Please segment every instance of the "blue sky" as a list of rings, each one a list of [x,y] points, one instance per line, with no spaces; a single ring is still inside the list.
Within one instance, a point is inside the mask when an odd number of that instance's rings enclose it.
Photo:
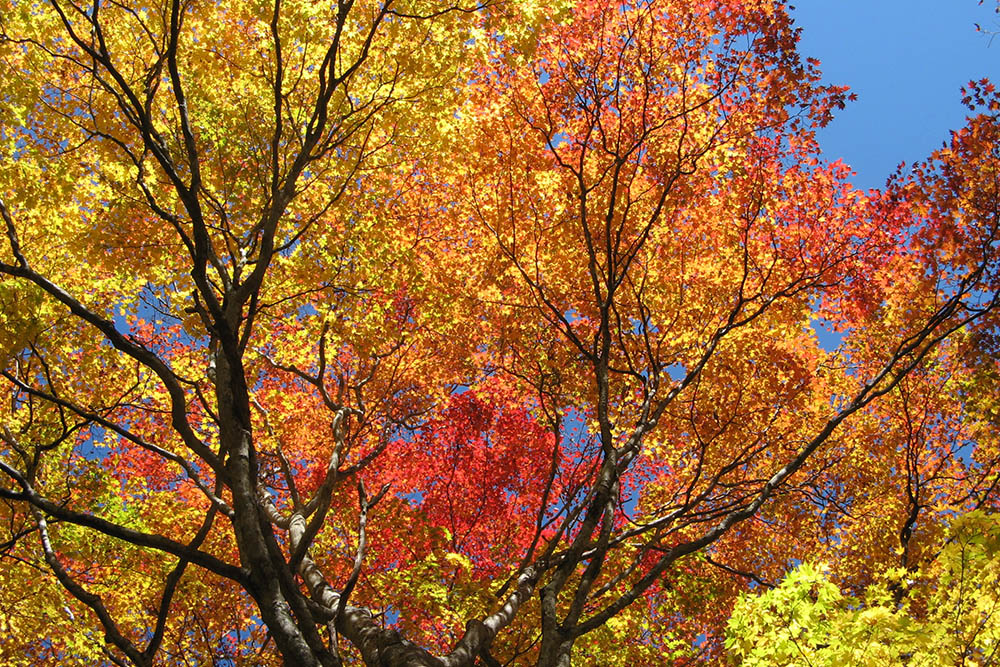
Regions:
[[[827,158],[841,158],[858,172],[854,184],[864,188],[881,186],[900,161],[913,162],[924,158],[949,137],[949,130],[962,127],[968,110],[960,104],[959,88],[968,80],[988,77],[1000,85],[1000,34],[991,41],[986,31],[1000,31],[1000,15],[995,13],[996,0],[987,0],[980,6],[977,0],[797,0],[792,16],[803,30],[800,51],[803,56],[819,58],[826,82],[850,86],[860,99],[849,105],[819,137]],[[984,32],[976,32],[975,22],[982,26]]]

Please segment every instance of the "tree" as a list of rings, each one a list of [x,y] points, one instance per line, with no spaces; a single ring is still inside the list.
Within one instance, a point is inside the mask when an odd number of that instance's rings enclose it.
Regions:
[[[780,665],[899,664],[922,665],[962,664],[987,665],[996,662],[1000,629],[997,552],[1000,545],[996,515],[973,512],[957,519],[926,572],[916,573],[903,568],[892,568],[883,573],[881,581],[867,588],[862,601],[845,595],[826,575],[825,568],[815,568],[805,563],[789,574],[779,586],[760,595],[740,597],[728,628],[728,644],[743,665]]]
[[[930,160],[868,195],[850,188],[847,166],[821,162],[814,134],[848,98],[794,51],[798,34],[782,3],[765,0],[444,4],[427,1],[245,4],[8,3],[0,11],[2,77],[0,198],[7,243],[0,256],[0,345],[8,400],[3,419],[3,659],[12,664],[168,664],[185,662],[308,665],[636,664],[718,657],[729,609],[747,582],[777,581],[790,561],[839,551],[858,555],[843,576],[862,583],[899,547],[906,568],[920,561],[951,513],[996,507],[998,449],[990,387],[997,370],[997,99],[986,81],[970,88],[969,103],[979,114]],[[833,353],[818,345],[812,321],[826,322],[845,337]]]

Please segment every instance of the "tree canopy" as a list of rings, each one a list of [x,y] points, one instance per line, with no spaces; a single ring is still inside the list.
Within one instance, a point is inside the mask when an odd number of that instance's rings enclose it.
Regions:
[[[977,511],[956,519],[940,552],[922,568],[891,567],[870,584],[859,599],[844,594],[828,577],[829,567],[817,568],[805,563],[790,573],[780,585],[757,596],[741,596],[728,627],[727,646],[742,665],[927,665],[993,665],[1000,650],[1000,581],[1000,530],[996,515]]]
[[[758,609],[779,609],[801,579],[825,592],[822,629],[855,627],[849,601],[892,572],[896,583],[961,564],[947,528],[962,513],[987,523],[1000,502],[997,399],[1000,284],[1000,100],[988,80],[967,86],[968,123],[925,162],[902,169],[880,190],[858,191],[845,164],[823,160],[815,134],[850,97],[796,51],[798,31],[780,0],[510,1],[362,0],[264,2],[0,0],[0,386],[0,665],[401,665],[434,667],[678,664],[719,661],[727,644],[749,656],[757,645],[732,610],[748,587],[773,591]],[[890,595],[870,602],[926,619],[929,605]],[[822,576],[810,569],[777,584],[798,562],[830,562]],[[824,327],[841,342],[820,344]]]

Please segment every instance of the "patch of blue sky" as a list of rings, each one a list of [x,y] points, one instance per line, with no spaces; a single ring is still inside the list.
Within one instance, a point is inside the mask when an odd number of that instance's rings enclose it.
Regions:
[[[681,381],[687,376],[688,370],[682,363],[674,363],[664,368],[664,369],[673,381]]]
[[[832,322],[826,319],[818,317],[813,317],[810,321],[810,326],[816,334],[820,348],[829,353],[836,351],[842,344],[848,331],[837,331]]]
[[[107,431],[103,428],[96,425],[92,425],[86,431],[84,437],[78,439],[74,446],[74,453],[87,460],[93,461],[103,459],[112,451],[113,447],[108,444]]]
[[[962,127],[968,111],[960,102],[959,88],[969,81],[988,77],[1000,80],[1000,59],[988,31],[1000,31],[1000,24],[991,2],[981,3],[976,0],[882,0],[842,0],[838,2],[798,2],[791,14],[802,30],[799,50],[803,57],[819,58],[825,82],[849,86],[859,99],[837,115],[833,123],[817,132],[825,156],[832,160],[841,158],[856,171],[855,184],[863,188],[880,187],[901,162],[912,163],[923,159],[948,138],[948,130]],[[977,33],[976,23],[984,29]]]

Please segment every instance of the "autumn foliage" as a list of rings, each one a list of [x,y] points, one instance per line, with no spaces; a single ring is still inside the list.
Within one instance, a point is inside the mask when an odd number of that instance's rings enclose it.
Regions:
[[[825,590],[815,650],[835,632],[856,633],[858,599],[899,625],[933,626],[934,581],[964,562],[948,537],[989,521],[1000,500],[996,399],[1000,273],[1000,100],[988,80],[968,85],[969,123],[923,163],[900,169],[880,191],[855,190],[848,165],[824,160],[815,135],[851,97],[797,52],[798,30],[778,0],[523,1],[452,4],[435,0],[111,3],[0,1],[0,203],[5,241],[0,250],[0,520],[0,665],[603,665],[685,664],[795,649],[795,638],[745,620]],[[988,589],[996,565],[990,550],[971,559]],[[884,586],[910,577],[928,583],[910,598]]]

